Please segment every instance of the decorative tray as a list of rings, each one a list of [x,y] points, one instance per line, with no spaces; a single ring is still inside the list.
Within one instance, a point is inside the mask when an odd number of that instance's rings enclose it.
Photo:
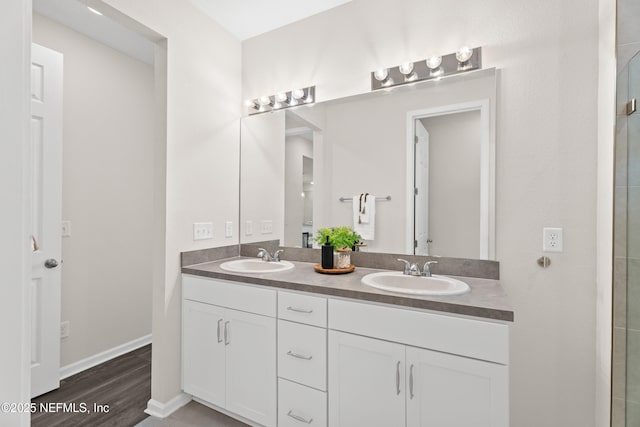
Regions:
[[[329,269],[325,269],[321,267],[321,264],[315,264],[313,269],[317,272],[324,274],[343,274],[353,272],[355,269],[355,265],[351,264],[348,268],[341,269],[337,268]]]

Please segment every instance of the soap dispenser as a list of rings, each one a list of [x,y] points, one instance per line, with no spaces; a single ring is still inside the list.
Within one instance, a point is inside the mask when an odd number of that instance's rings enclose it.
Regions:
[[[333,250],[333,246],[329,242],[329,236],[326,236],[326,243],[322,246],[321,251],[322,249],[321,258],[321,265],[323,269],[333,269],[334,265]]]

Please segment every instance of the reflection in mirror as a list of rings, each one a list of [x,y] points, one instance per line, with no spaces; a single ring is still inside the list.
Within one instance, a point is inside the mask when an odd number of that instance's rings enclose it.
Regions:
[[[294,114],[287,112],[285,120],[285,199],[284,222],[284,246],[311,247],[313,229],[313,130]]]
[[[241,243],[279,239],[283,246],[310,247],[314,232],[317,228],[344,225],[369,228],[370,235],[361,249],[366,251],[484,259],[494,259],[494,152],[496,80],[495,69],[489,69],[386,91],[380,91],[289,110],[243,118],[241,140]],[[363,216],[358,196],[367,192],[375,206]]]

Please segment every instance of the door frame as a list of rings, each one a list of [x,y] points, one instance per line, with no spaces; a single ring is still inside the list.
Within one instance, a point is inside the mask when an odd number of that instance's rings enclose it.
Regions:
[[[0,150],[2,157],[10,161],[9,167],[0,169],[0,179],[9,185],[10,193],[3,195],[9,207],[0,214],[2,221],[3,239],[0,251],[2,255],[2,279],[7,281],[0,299],[0,314],[5,323],[11,325],[3,339],[3,345],[14,350],[0,355],[3,371],[8,374],[0,389],[0,395],[5,402],[26,403],[30,401],[30,382],[29,293],[28,282],[31,276],[30,203],[30,122],[31,14],[31,0],[22,0],[4,5],[0,21],[3,35],[0,39],[0,51],[17,59],[8,62],[4,68],[5,78],[0,83],[5,102],[12,107],[0,115],[0,131],[3,141]],[[0,413],[0,420],[12,425],[27,426],[31,423],[29,411],[19,411],[15,413]]]
[[[406,253],[414,254],[414,212],[415,206],[414,191],[415,161],[414,156],[415,134],[415,121],[420,119],[473,111],[480,111],[481,130],[480,165],[480,259],[495,259],[495,133],[494,129],[495,115],[489,98],[407,112],[406,121],[406,220],[405,245]]]

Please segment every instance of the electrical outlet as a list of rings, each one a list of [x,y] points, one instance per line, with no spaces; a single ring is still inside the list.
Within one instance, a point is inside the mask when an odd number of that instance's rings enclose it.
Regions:
[[[261,223],[261,234],[271,234],[273,231],[273,222],[270,220],[263,220]]]
[[[247,220],[245,223],[245,234],[248,236],[253,234],[253,225],[251,220]]]
[[[60,338],[66,338],[70,336],[70,321],[62,321],[60,327]]]
[[[545,227],[543,230],[543,252],[563,252],[563,232],[562,228],[552,228]]]
[[[225,224],[225,237],[229,238],[233,236],[233,222],[231,221],[227,221]]]
[[[200,240],[213,239],[213,227],[212,223],[193,223],[193,241]]]

